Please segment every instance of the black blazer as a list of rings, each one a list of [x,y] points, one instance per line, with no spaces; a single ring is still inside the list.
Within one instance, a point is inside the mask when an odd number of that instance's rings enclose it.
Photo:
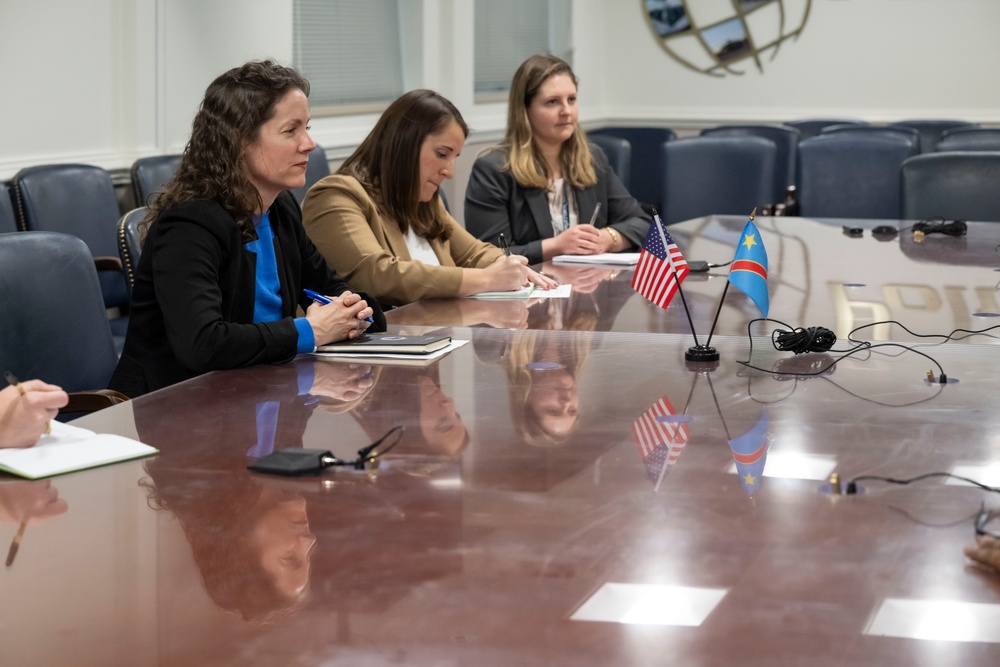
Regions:
[[[338,295],[350,287],[329,268],[303,230],[299,205],[288,191],[281,193],[270,209],[282,302],[282,320],[253,324],[257,254],[246,250],[235,220],[215,200],[197,200],[165,210],[150,228],[138,262],[124,350],[109,387],[134,397],[210,371],[286,361],[295,356],[298,336],[294,323],[297,304],[307,308],[310,300],[301,293],[304,286],[324,294]],[[386,322],[378,301],[362,294],[374,311],[372,331],[385,331]]]
[[[543,262],[541,240],[553,236],[547,193],[544,188],[526,188],[519,185],[510,171],[500,169],[507,156],[498,148],[478,158],[474,164],[466,192],[465,209],[465,225],[467,230],[481,240],[496,244],[501,231],[508,238],[512,253],[526,256],[531,264]],[[589,222],[599,201],[602,205],[594,226],[601,228],[611,226],[631,242],[636,249],[643,243],[652,220],[629,193],[611,169],[607,157],[599,147],[590,143],[597,179],[596,185],[575,192],[581,222]]]

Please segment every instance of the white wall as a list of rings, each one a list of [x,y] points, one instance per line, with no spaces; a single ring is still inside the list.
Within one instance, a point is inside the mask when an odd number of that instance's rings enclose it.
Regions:
[[[989,76],[989,67],[1000,60],[1000,42],[993,34],[1000,21],[998,0],[812,0],[811,16],[799,40],[786,43],[761,74],[747,61],[735,66],[745,74],[717,79],[690,71],[670,58],[656,42],[644,18],[645,0],[573,0],[572,30],[575,68],[581,80],[582,121],[586,124],[653,122],[681,128],[721,122],[768,121],[814,116],[846,116],[878,121],[915,117],[954,117],[991,123],[1000,123],[1000,87]],[[248,59],[267,56],[289,63],[291,55],[291,0],[0,0],[0,22],[4,27],[0,56],[4,71],[0,133],[0,179],[10,178],[19,168],[34,164],[76,161],[122,170],[138,156],[181,151],[195,110],[206,85],[217,74]],[[465,0],[410,0],[406,10],[413,28],[406,45],[410,87],[434,87],[462,108],[479,144],[496,140],[504,124],[504,105],[473,103],[473,2]],[[374,125],[374,114],[314,120],[314,136],[335,158],[344,156]],[[730,0],[689,0],[691,7],[707,7]],[[784,0],[787,7],[807,0]]]

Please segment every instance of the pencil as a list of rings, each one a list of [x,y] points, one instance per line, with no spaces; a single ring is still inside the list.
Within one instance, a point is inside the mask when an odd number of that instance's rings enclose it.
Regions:
[[[18,550],[26,528],[26,520],[22,520],[20,524],[17,532],[11,543],[6,559],[5,564],[6,567],[11,567],[17,554]]]

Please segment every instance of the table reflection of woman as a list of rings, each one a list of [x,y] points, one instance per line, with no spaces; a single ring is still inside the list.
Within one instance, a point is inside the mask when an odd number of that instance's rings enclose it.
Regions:
[[[395,426],[403,425],[405,430],[402,440],[392,451],[393,455],[418,454],[445,459],[459,458],[469,442],[469,434],[460,414],[456,410],[454,399],[446,395],[441,386],[438,364],[422,368],[406,367],[389,367],[383,369],[376,388],[351,412],[372,440],[376,439]]]
[[[304,604],[309,590],[310,558],[317,539],[310,530],[306,499],[299,492],[283,489],[268,478],[248,473],[245,466],[255,458],[286,448],[301,447],[305,426],[315,406],[322,404],[348,405],[367,394],[374,382],[367,366],[299,360],[288,366],[235,373],[222,396],[196,385],[184,391],[169,392],[153,404],[137,402],[134,411],[139,439],[160,449],[160,455],[144,464],[150,479],[143,482],[151,508],[172,511],[190,544],[207,593],[218,606],[253,623],[269,623],[292,613]],[[181,412],[189,417],[180,423],[170,416]]]

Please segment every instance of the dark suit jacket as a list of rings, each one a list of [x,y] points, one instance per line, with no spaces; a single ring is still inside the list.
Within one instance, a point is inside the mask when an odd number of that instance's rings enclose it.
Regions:
[[[478,158],[474,165],[467,188],[465,204],[465,226],[470,233],[484,241],[495,243],[501,231],[510,241],[512,253],[526,256],[531,264],[543,262],[541,244],[542,239],[551,238],[553,234],[546,190],[542,188],[526,188],[519,185],[510,171],[500,169],[507,156],[498,148]],[[612,171],[606,156],[599,147],[590,143],[597,179],[596,185],[575,192],[580,222],[589,222],[598,202],[602,205],[594,226],[602,228],[610,225],[638,249],[647,234],[651,220],[643,211]]]
[[[125,347],[109,387],[133,397],[210,371],[286,361],[295,356],[298,336],[294,323],[297,304],[307,308],[309,301],[302,293],[303,286],[327,295],[337,295],[350,288],[327,265],[303,230],[299,205],[287,191],[280,195],[270,209],[282,301],[282,320],[253,324],[257,254],[246,250],[239,230],[231,216],[214,200],[192,201],[165,211],[151,226],[138,262]],[[376,300],[363,296],[374,311],[373,331],[385,331],[385,318]]]

